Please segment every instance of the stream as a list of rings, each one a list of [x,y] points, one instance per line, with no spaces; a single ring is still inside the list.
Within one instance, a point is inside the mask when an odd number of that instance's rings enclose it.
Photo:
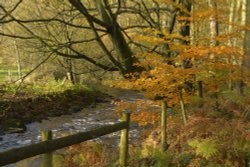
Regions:
[[[71,115],[64,115],[57,117],[52,117],[47,119],[40,122],[34,122],[27,125],[27,130],[23,133],[6,134],[1,136],[2,140],[0,142],[0,152],[13,148],[21,147],[22,146],[40,142],[41,140],[41,130],[52,130],[53,134],[53,138],[65,136],[65,134],[72,134],[89,130],[106,125],[111,125],[120,122],[114,116],[114,105],[109,102],[102,103],[97,103],[95,107],[90,106],[85,108],[78,112]],[[120,89],[110,88],[104,88],[106,89],[101,91],[107,93],[113,97],[118,100],[129,101],[135,101],[143,98],[142,94],[133,91]],[[119,141],[120,133],[119,131],[91,140],[93,141],[108,144],[109,147],[117,147]],[[129,135],[129,140],[135,140],[140,138],[140,132],[136,123],[131,123],[131,129]],[[17,165],[12,164],[5,167],[13,167]]]

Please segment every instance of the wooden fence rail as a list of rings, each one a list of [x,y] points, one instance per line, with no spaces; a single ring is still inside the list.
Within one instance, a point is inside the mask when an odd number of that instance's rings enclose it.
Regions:
[[[129,122],[129,118],[130,114],[128,113],[124,113],[123,116],[122,122],[112,125],[108,125],[88,131],[79,133],[64,137],[50,140],[43,141],[39,143],[26,146],[20,148],[16,148],[5,151],[0,153],[0,166],[6,165],[20,161],[37,155],[49,153],[55,150],[61,149],[72,145],[81,143],[82,142],[103,136],[114,132],[122,130],[121,141],[120,146],[122,155],[120,155],[120,159],[119,162],[120,166],[126,166],[127,157],[128,151],[128,138]]]

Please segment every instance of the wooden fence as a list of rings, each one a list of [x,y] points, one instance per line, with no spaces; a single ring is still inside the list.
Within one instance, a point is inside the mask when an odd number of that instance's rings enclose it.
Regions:
[[[0,166],[6,165],[20,161],[37,155],[44,154],[44,159],[43,164],[47,167],[52,167],[53,155],[53,151],[60,149],[89,140],[121,130],[120,147],[119,165],[122,167],[126,167],[128,158],[128,135],[129,131],[130,113],[123,113],[122,118],[122,122],[113,125],[109,125],[94,129],[89,131],[83,132],[60,138],[52,139],[52,135],[51,131],[47,132],[43,132],[42,137],[44,141],[39,143],[26,146],[18,148],[11,149],[0,153]]]

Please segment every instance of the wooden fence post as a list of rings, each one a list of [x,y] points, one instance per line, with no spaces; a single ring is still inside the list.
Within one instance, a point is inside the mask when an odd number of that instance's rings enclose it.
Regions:
[[[26,146],[21,147],[19,148],[15,148],[0,152],[0,166],[2,166],[17,162],[37,155],[46,154],[54,151],[60,149],[89,140],[99,137],[128,128],[129,122],[123,122],[125,121],[121,122],[120,122],[113,125],[106,125],[102,127],[87,131],[83,132],[81,132],[71,135],[63,137],[50,140],[44,141]],[[51,165],[41,165],[47,167]],[[49,132],[45,132],[45,133],[44,137]]]
[[[167,132],[167,102],[164,100],[162,100],[162,104],[161,119],[161,151],[166,151],[168,146],[166,139],[167,139],[166,130]]]
[[[122,121],[124,121],[128,123],[128,127],[125,129],[121,130],[120,147],[120,151],[119,164],[121,167],[125,167],[127,166],[128,156],[128,141],[129,127],[130,117],[130,113],[128,112],[124,113],[123,113],[122,117]]]
[[[44,154],[43,157],[43,167],[53,167],[53,152],[51,152]],[[51,140],[52,140],[52,132],[51,130],[47,131],[48,130],[42,130],[42,141]]]

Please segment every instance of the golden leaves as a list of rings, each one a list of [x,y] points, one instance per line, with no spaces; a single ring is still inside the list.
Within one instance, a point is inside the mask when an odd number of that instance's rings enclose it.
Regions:
[[[126,102],[122,101],[118,102],[114,102],[112,103],[116,105],[116,108],[115,108],[118,115],[120,115],[124,110],[128,110],[132,112],[131,116],[131,120],[134,122],[137,122],[140,126],[144,126],[148,124],[154,124],[158,122],[160,117],[159,106],[157,102],[142,100],[138,100],[134,102]]]
[[[160,117],[160,112],[154,112],[156,111],[150,112],[146,111],[142,111],[137,113],[132,114],[131,119],[133,121],[138,122],[139,126],[144,126],[148,124],[153,124],[153,125],[157,123],[158,121],[159,123]]]

